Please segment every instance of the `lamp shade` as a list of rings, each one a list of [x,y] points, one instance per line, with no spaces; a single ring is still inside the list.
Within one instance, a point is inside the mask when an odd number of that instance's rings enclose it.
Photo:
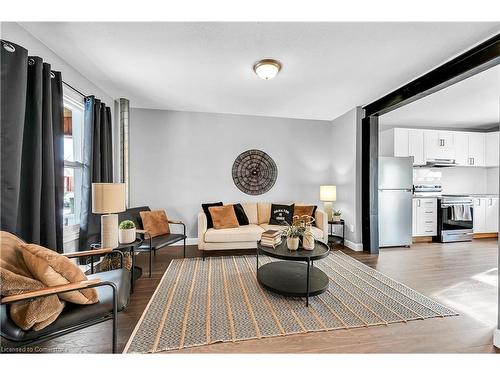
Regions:
[[[108,214],[122,212],[126,210],[125,201],[126,203],[125,194],[125,183],[92,183],[92,212],[96,214]]]
[[[324,186],[320,186],[320,200],[326,202],[331,202],[336,201],[336,186],[332,185],[322,185]]]

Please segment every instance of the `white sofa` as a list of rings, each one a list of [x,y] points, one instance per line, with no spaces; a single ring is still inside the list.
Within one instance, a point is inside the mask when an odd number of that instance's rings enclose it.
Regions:
[[[270,229],[283,229],[285,226],[273,225],[269,224],[271,209],[271,203],[241,203],[249,221],[249,225],[242,225],[237,228],[221,229],[207,228],[207,218],[204,212],[200,211],[198,215],[198,248],[203,251],[239,249],[256,249],[256,241],[259,241],[263,232]],[[328,220],[325,212],[317,208],[315,214],[315,225],[312,230],[316,239],[328,242]],[[295,204],[299,206],[303,204]]]

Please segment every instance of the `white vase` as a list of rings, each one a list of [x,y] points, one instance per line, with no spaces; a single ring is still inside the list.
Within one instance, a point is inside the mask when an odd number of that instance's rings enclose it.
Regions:
[[[297,237],[287,237],[287,246],[289,250],[294,251],[298,249],[299,245],[299,238]]]
[[[315,239],[310,226],[307,226],[305,232],[304,232],[302,241],[303,243],[303,248],[306,250],[313,250],[315,246]]]
[[[119,229],[119,242],[122,244],[128,244],[134,242],[136,239],[136,228],[133,228],[129,229]]]
[[[341,219],[341,215],[335,215],[334,214],[333,219],[333,220],[331,221],[340,222]]]

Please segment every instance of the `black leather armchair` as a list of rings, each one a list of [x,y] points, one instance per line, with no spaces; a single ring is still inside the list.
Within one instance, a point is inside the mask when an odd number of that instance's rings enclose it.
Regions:
[[[143,206],[141,207],[130,208],[127,210],[119,214],[119,221],[128,220],[133,221],[137,229],[137,233],[143,238],[143,244],[135,251],[142,252],[149,252],[149,277],[151,277],[152,261],[151,253],[153,252],[156,256],[156,251],[162,248],[177,242],[183,241],[183,257],[185,257],[186,251],[186,225],[181,221],[169,220],[169,224],[176,225],[181,225],[183,228],[183,234],[171,233],[154,237],[149,236],[147,231],[143,229],[142,221],[140,215],[140,211],[150,211],[149,206]]]
[[[122,259],[122,268],[90,275],[86,281],[45,288],[30,292],[4,297],[0,300],[0,330],[2,341],[2,346],[14,348],[38,344],[108,320],[113,320],[112,339],[112,352],[116,354],[117,344],[117,312],[123,310],[128,304],[130,293],[130,272],[123,267],[123,254],[117,250],[107,249],[100,249],[66,254],[62,254],[69,258],[92,257],[98,257],[112,253],[118,253]],[[96,288],[99,298],[99,303],[88,305],[78,305],[67,302],[65,307],[57,319],[50,325],[39,331],[30,330],[26,331],[18,327],[12,320],[9,315],[8,305],[23,301],[85,288]]]

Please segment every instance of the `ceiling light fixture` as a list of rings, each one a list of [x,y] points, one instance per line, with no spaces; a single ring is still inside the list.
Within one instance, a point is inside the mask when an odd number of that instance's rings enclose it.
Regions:
[[[275,77],[281,69],[281,64],[279,61],[272,59],[264,59],[254,64],[253,69],[256,74],[262,79],[269,80]]]

